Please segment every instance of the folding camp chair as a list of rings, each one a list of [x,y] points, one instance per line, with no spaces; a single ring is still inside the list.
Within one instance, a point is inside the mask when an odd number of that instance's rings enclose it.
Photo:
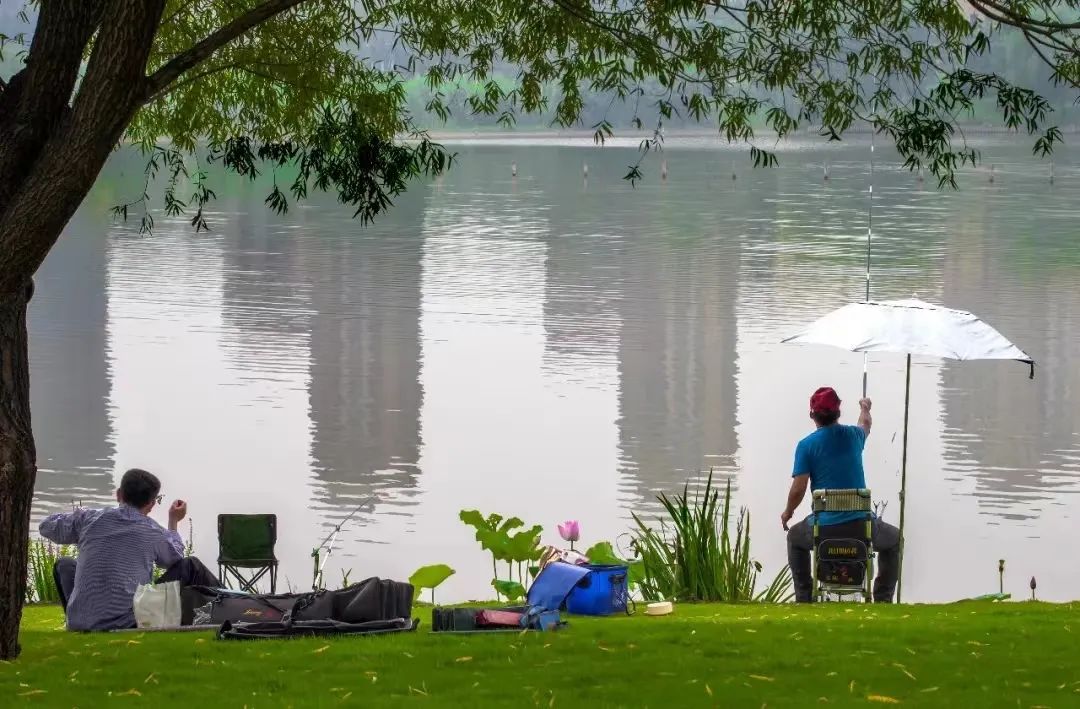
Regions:
[[[256,585],[264,576],[269,575],[271,595],[276,592],[278,562],[274,553],[277,536],[276,514],[220,514],[218,519],[219,555],[218,559],[220,580],[228,586],[230,574],[236,581],[242,591],[257,593]]]
[[[873,574],[872,523],[872,506],[870,489],[828,489],[814,491],[812,501],[813,521],[813,587],[816,600],[821,601],[858,595],[866,602],[872,602],[871,583]],[[818,515],[823,512],[857,512],[865,515],[854,521],[833,525],[819,525]]]

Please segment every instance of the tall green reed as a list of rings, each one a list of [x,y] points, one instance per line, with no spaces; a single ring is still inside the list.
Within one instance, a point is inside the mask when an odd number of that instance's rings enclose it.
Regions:
[[[58,603],[60,599],[53,577],[53,569],[58,559],[64,557],[76,557],[76,551],[73,546],[61,545],[55,545],[51,542],[40,539],[30,539],[27,571],[28,579],[25,597],[25,603]]]
[[[633,545],[641,561],[641,577],[636,580],[645,601],[664,600],[739,602],[754,601],[776,603],[789,601],[793,597],[791,572],[786,565],[766,587],[754,592],[762,565],[750,556],[750,513],[744,508],[739,510],[732,537],[731,483],[729,479],[721,505],[720,492],[713,486],[713,474],[711,470],[704,488],[691,494],[687,483],[682,494],[672,497],[662,494],[657,497],[666,514],[659,521],[659,529],[651,527],[634,513]]]

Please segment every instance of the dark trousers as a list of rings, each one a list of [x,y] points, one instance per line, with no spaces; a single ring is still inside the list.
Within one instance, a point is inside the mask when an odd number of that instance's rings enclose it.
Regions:
[[[877,565],[878,573],[873,585],[873,598],[875,602],[891,603],[899,575],[899,561],[900,541],[899,530],[895,527],[876,519],[872,523],[872,543],[877,555]],[[813,528],[811,523],[805,520],[790,527],[788,534],[788,559],[792,575],[796,602],[811,602],[813,598],[811,562],[811,551],[813,547]],[[819,530],[819,539],[843,537],[859,539],[864,535],[864,520],[836,525],[822,526]]]
[[[178,581],[182,587],[197,585],[213,588],[220,588],[222,584],[214,574],[198,559],[194,557],[188,557],[180,560],[167,569],[156,583],[163,583],[171,581]],[[57,560],[53,570],[53,576],[62,607],[66,610],[67,603],[74,587],[76,567],[76,559],[65,557]]]
[[[167,569],[156,583],[163,583],[173,581],[178,581],[181,587],[194,586],[205,586],[211,588],[222,588],[222,583],[213,572],[208,569],[197,557],[185,557]]]

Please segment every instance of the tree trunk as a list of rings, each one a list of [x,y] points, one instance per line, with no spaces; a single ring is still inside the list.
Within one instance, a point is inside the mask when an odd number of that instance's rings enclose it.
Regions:
[[[31,279],[89,190],[138,108],[224,45],[305,0],[265,0],[161,67],[151,80],[146,77],[146,67],[167,0],[51,0],[42,4],[25,68],[0,90],[0,661],[19,655],[18,634],[26,586],[29,519],[36,473],[36,455],[31,427],[26,310],[33,288]],[[92,37],[93,47],[82,71],[82,60]],[[68,104],[80,76],[75,99]]]
[[[0,578],[7,582],[0,584],[0,659],[13,659],[20,651],[18,639],[27,578],[27,560],[30,511],[36,474],[36,455],[31,426],[28,342],[26,321],[27,305],[33,290],[32,282],[28,281],[24,287],[0,297]]]
[[[32,277],[93,184],[105,162],[147,94],[146,63],[167,0],[55,0],[43,5],[18,93],[0,93],[0,215],[0,659],[11,659],[19,653],[18,636],[26,585],[29,519],[36,473],[36,456],[31,427],[26,307],[32,293]],[[66,107],[84,47],[92,35],[95,41],[73,103]],[[63,82],[48,73],[56,62],[68,69]],[[54,107],[62,114],[59,119],[45,115]],[[32,79],[43,76],[59,83],[36,82]]]

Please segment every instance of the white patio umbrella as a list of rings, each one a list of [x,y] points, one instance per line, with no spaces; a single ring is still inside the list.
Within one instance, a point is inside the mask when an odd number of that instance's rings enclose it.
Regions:
[[[897,591],[897,601],[901,600],[908,427],[912,355],[962,360],[993,359],[1019,361],[1030,365],[1030,376],[1034,377],[1034,360],[990,326],[969,312],[942,307],[916,299],[894,301],[855,303],[839,308],[811,324],[806,330],[782,341],[794,344],[822,344],[862,353],[887,352],[907,354],[901,474],[900,507],[900,578]],[[866,371],[864,363],[863,394],[866,395]]]

